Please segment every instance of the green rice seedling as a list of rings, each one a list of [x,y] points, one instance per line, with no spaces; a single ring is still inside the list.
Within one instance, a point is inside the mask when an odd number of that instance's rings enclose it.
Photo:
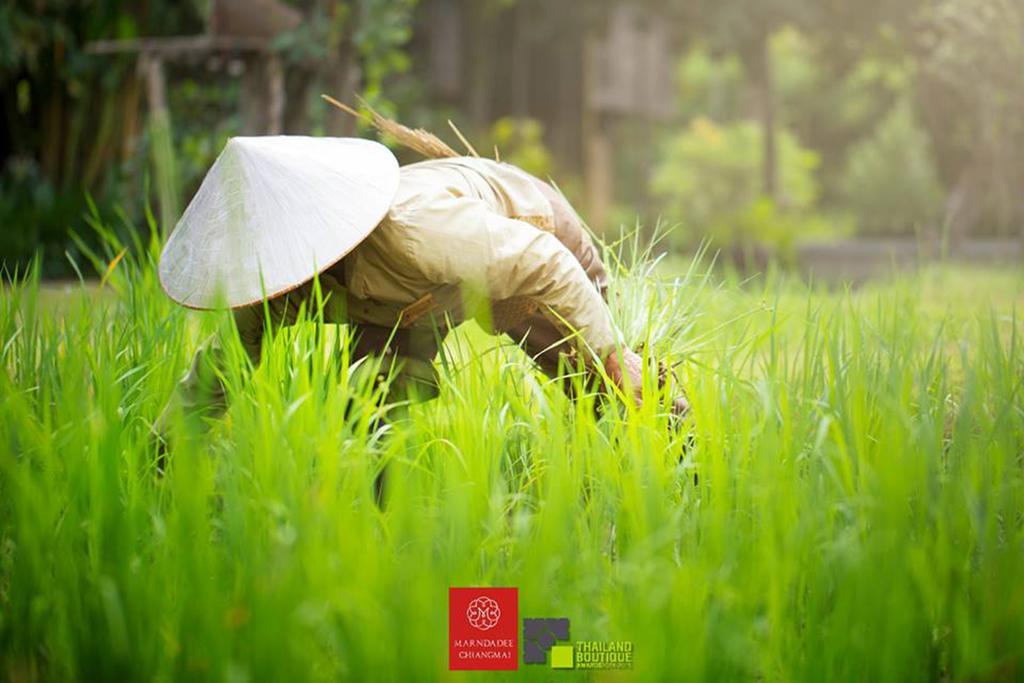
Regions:
[[[1024,675],[1024,349],[1017,312],[1024,290],[1021,274],[941,268],[850,291],[809,287],[777,272],[742,283],[715,275],[706,256],[671,277],[638,242],[618,250],[612,307],[629,342],[671,359],[693,406],[684,430],[670,424],[667,391],[649,377],[644,407],[605,406],[592,387],[578,385],[576,402],[536,370],[508,339],[495,342],[471,324],[455,330],[445,345],[440,399],[426,404],[387,406],[382,368],[349,360],[347,332],[324,325],[315,312],[269,341],[258,368],[232,340],[229,316],[181,311],[163,296],[153,272],[158,239],[126,250],[110,230],[106,248],[90,256],[104,280],[57,296],[31,271],[4,280],[0,311],[0,677],[11,680],[553,680],[1014,680]],[[522,663],[515,672],[448,672],[448,586],[518,586],[521,617],[569,617],[573,640],[631,640],[634,666],[626,672],[564,671]],[[207,425],[183,425],[160,477],[150,427],[201,340],[216,332],[225,340],[228,413]],[[383,501],[376,501],[375,480],[386,465]]]

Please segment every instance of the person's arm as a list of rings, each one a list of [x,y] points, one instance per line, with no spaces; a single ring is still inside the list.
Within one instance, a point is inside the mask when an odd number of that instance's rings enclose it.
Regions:
[[[574,255],[588,276],[601,292],[602,296],[606,296],[608,277],[600,257],[600,251],[591,238],[575,210],[564,196],[549,184],[531,175],[531,180],[546,198],[551,206],[554,222],[554,234]]]
[[[406,214],[392,217],[392,222],[407,223],[409,228],[401,230],[406,239],[404,246],[426,280],[438,284],[458,283],[478,288],[493,300],[521,297],[530,298],[578,332],[584,344],[603,358],[616,346],[617,338],[608,310],[599,292],[570,251],[553,236],[527,223],[497,214],[481,201],[464,197],[446,197],[437,199]]]
[[[626,376],[638,400],[641,383],[641,360],[627,348],[619,349],[619,338],[600,292],[574,256],[557,238],[526,223],[496,214],[480,200],[462,197],[448,197],[419,205],[409,212],[391,217],[393,222],[406,223],[404,246],[415,259],[422,274],[428,281],[439,284],[463,283],[481,288],[494,300],[527,297],[537,302],[558,322],[577,331],[584,346],[601,359],[611,379],[624,388]]]

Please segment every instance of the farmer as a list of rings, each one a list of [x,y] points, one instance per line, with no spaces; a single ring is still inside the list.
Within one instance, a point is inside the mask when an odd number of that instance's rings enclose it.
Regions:
[[[489,299],[493,330],[510,334],[550,376],[558,373],[560,357],[579,358],[592,369],[601,362],[611,382],[641,401],[641,358],[621,345],[604,300],[607,276],[596,249],[568,202],[549,185],[506,163],[451,155],[399,168],[388,148],[367,140],[293,137],[233,138],[219,157],[164,248],[159,275],[167,295],[184,306],[203,309],[231,307],[242,342],[254,364],[259,362],[266,319],[279,326],[294,322],[301,305],[312,311],[313,278],[319,281],[325,323],[347,323],[354,331],[353,360],[373,354],[390,361],[399,359],[391,390],[397,398],[430,399],[438,394],[432,360],[450,323],[459,323],[469,314],[463,311],[463,295],[474,290]],[[200,348],[155,427],[162,435],[175,411],[212,417],[224,410],[224,391],[217,377],[220,347],[212,341]],[[679,398],[674,409],[685,411],[685,401]]]

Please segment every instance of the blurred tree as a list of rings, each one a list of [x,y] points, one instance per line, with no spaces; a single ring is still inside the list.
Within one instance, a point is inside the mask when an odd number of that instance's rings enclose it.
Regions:
[[[760,179],[760,156],[762,128],[752,120],[720,125],[704,118],[695,118],[686,130],[669,140],[664,157],[654,176],[652,190],[665,201],[665,217],[680,222],[684,234],[691,244],[709,236],[717,247],[726,248],[738,243],[767,243],[779,246],[789,245],[808,226],[799,224],[810,220],[818,189],[814,174],[818,161],[817,154],[801,146],[794,136],[784,130],[779,133],[779,202],[764,196]]]
[[[765,0],[754,3],[731,0],[699,0],[694,3],[696,10],[688,13],[688,19],[699,21],[691,29],[705,38],[714,48],[736,56],[752,80],[757,97],[757,112],[761,127],[761,182],[763,194],[775,200],[779,195],[777,122],[778,116],[778,101],[770,38],[782,27],[808,21],[810,0]]]
[[[764,194],[776,198],[779,189],[777,129],[783,122],[780,112],[780,95],[779,70],[775,60],[780,46],[773,47],[773,37],[787,27],[793,26],[823,49],[816,53],[818,67],[830,73],[833,78],[842,77],[857,64],[869,45],[886,41],[886,36],[899,32],[912,21],[915,8],[925,0],[864,0],[855,4],[841,0],[763,0],[753,3],[742,0],[695,0],[686,4],[668,0],[633,0],[655,5],[666,16],[679,25],[679,31],[687,40],[704,42],[715,52],[735,57],[740,61],[756,95],[754,108],[762,129],[761,181]]]
[[[18,0],[0,9],[0,93],[7,118],[0,140],[0,153],[5,159],[15,154],[37,158],[45,176],[61,189],[83,180],[95,181],[98,170],[97,156],[108,154],[114,141],[117,97],[124,76],[133,67],[129,60],[110,61],[85,54],[82,49],[87,42],[102,37],[132,38],[141,35],[159,35],[201,28],[193,3],[152,2],[142,5],[114,0],[87,3],[70,0],[42,3]]]
[[[820,174],[823,201],[839,201],[842,194],[839,189],[849,151],[866,137],[873,134],[881,120],[900,102],[908,99],[913,90],[913,65],[907,57],[867,54],[840,74],[818,66],[819,47],[812,45],[805,62],[815,66],[815,76],[805,83],[784,90],[784,121],[800,134],[801,141],[822,153]]]
[[[13,0],[0,5],[0,106],[6,120],[0,130],[0,222],[11,227],[0,234],[0,261],[9,265],[27,260],[42,245],[46,274],[59,274],[67,271],[68,227],[80,224],[88,192],[102,209],[124,206],[128,224],[141,216],[143,159],[154,142],[142,124],[140,88],[134,57],[100,57],[84,52],[85,44],[95,40],[203,34],[209,13],[209,0],[148,0],[142,4],[118,0]],[[287,62],[304,64],[308,73],[289,85],[287,97],[309,102],[316,79],[349,101],[357,88],[371,98],[378,97],[385,77],[404,70],[409,62],[402,49],[410,37],[415,0],[299,0],[293,3],[311,20],[275,40],[274,46]],[[188,111],[173,132],[173,143],[185,161],[171,180],[188,189],[219,149],[224,138],[238,132],[237,103],[240,89],[200,69],[168,66],[168,107]],[[310,131],[305,106],[289,107],[285,130],[296,134]],[[337,126],[352,125],[347,117],[331,116],[324,119],[337,135]]]
[[[677,84],[679,92],[679,114],[684,121],[700,116],[705,116],[718,121],[732,120],[744,116],[744,95],[746,84],[746,74],[740,60],[734,54],[716,55],[711,53],[703,43],[695,43],[680,62],[677,73]]]
[[[114,188],[118,169],[134,165],[141,128],[138,86],[132,60],[98,58],[83,52],[84,44],[99,38],[132,38],[142,36],[201,31],[202,22],[194,2],[155,0],[142,4],[117,0],[58,0],[42,3],[29,0],[17,0],[0,4],[0,108],[5,118],[0,130],[0,222],[7,226],[0,236],[0,260],[9,266],[26,260],[42,245],[45,273],[64,271],[68,227],[78,222],[86,206],[85,191],[101,195]]]
[[[843,206],[856,214],[862,231],[868,233],[906,233],[921,227],[929,227],[940,216],[943,191],[937,175],[929,138],[917,121],[909,102],[902,102],[880,121],[872,135],[855,145],[849,155],[840,186]]]
[[[866,135],[870,135],[900,95],[906,96],[911,88],[910,71],[906,57],[880,57],[865,54],[853,66],[843,65],[843,74],[832,70],[821,56],[828,49],[789,25],[771,37],[770,46],[778,103],[778,124],[792,131],[805,144],[819,152],[822,164],[818,172],[825,200],[835,200],[847,150]],[[695,42],[680,62],[678,72],[680,117],[685,120],[704,115],[721,122],[747,119],[756,108],[750,106],[749,74],[737,56],[729,53],[714,54],[701,42]]]
[[[919,67],[918,92],[924,121],[937,145],[941,173],[951,189],[946,209],[946,220],[956,241],[977,230],[1007,234],[1020,230],[1024,234],[1024,86],[1024,6],[1015,0],[941,0],[923,17],[918,28],[916,46]]]
[[[357,93],[379,104],[384,78],[407,70],[409,62],[403,48],[411,37],[413,14],[418,0],[310,0],[303,4],[307,19],[296,29],[285,33],[275,39],[275,45],[291,63],[318,64],[316,79],[323,89],[341,101],[352,103]],[[357,123],[353,118],[332,113],[324,121],[324,130],[329,135],[344,136],[353,134]],[[313,81],[305,80],[291,93],[291,97],[308,98]],[[301,127],[303,122],[292,122],[291,128]]]

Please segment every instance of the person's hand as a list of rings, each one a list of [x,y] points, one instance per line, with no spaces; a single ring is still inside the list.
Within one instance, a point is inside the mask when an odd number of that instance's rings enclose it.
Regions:
[[[643,361],[640,355],[625,347],[621,352],[616,351],[609,354],[604,363],[606,373],[614,384],[624,392],[630,392],[638,407],[642,404],[643,370]],[[672,414],[677,418],[685,418],[690,413],[690,404],[684,393],[674,398],[672,402]],[[661,374],[659,384],[663,385],[667,378],[667,373],[663,368],[659,368]]]
[[[642,373],[643,363],[641,357],[626,347],[619,351],[613,351],[607,357],[604,363],[606,373],[614,384],[625,392],[630,392],[638,407],[642,402],[642,390],[643,384]]]
[[[689,415],[690,405],[685,396],[678,396],[673,399],[672,414],[678,418],[683,418]]]

